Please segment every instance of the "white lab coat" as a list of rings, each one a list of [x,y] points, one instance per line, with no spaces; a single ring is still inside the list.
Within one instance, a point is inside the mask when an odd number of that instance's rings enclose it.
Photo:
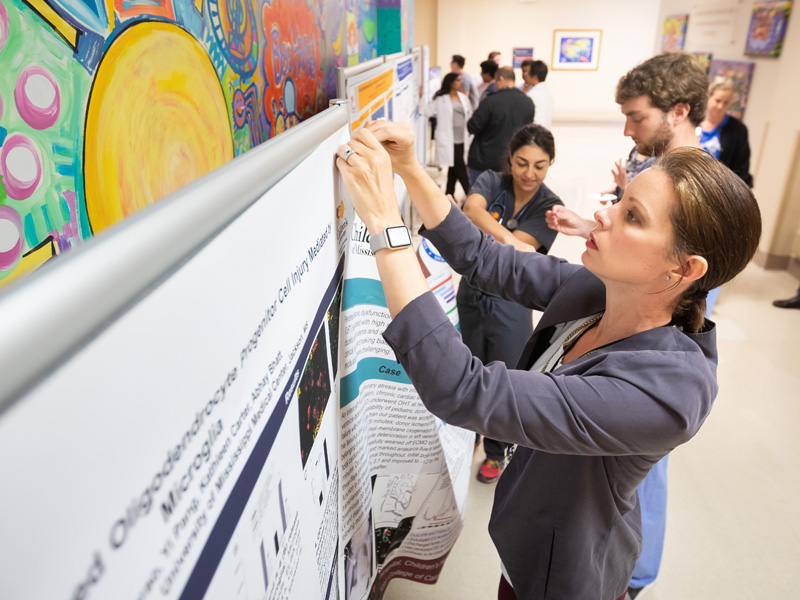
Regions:
[[[454,167],[453,105],[449,95],[443,95],[436,98],[426,106],[426,116],[436,116],[437,124],[435,132],[435,159],[439,167]],[[465,94],[458,91],[458,95],[465,112],[464,131],[464,162],[466,163],[469,146],[473,137],[467,130],[466,124],[472,114],[473,110],[468,98]]]

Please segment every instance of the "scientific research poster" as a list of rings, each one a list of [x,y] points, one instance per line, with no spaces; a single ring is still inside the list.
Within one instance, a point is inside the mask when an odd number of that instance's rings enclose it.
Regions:
[[[430,584],[436,582],[445,560],[462,527],[474,438],[474,433],[445,424],[426,410],[408,377],[381,335],[390,319],[366,228],[356,217],[351,230],[345,275],[342,314],[343,349],[340,388],[341,424],[341,539],[344,546],[341,573],[345,599],[381,598],[392,578],[403,578]],[[431,287],[446,288],[446,280],[428,277]],[[451,300],[439,293],[437,298],[444,307]],[[450,317],[456,322],[458,314],[453,310]]]
[[[348,221],[341,198],[335,198],[334,152],[350,135],[343,127],[210,243],[4,414],[0,424],[0,477],[4,481],[0,527],[0,596],[12,599],[310,599],[338,598],[339,537],[339,414],[335,383],[338,365],[341,283]]]
[[[390,320],[366,232],[344,196],[332,157],[350,135],[344,126],[201,250],[83,346],[0,416],[0,509],[0,596],[16,600],[133,598],[139,600],[311,600],[379,598],[395,577],[434,583],[462,525],[474,434],[443,423],[427,412],[381,334]],[[452,280],[434,247],[424,246],[419,257],[432,289],[457,326]]]

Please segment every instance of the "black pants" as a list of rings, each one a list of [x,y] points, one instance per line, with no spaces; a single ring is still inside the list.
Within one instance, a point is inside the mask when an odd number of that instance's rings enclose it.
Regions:
[[[454,144],[454,166],[449,167],[447,179],[446,194],[455,194],[455,189],[456,181],[460,182],[466,195],[469,191],[469,179],[466,165],[464,161],[464,143],[460,144]]]
[[[493,296],[485,294],[470,286],[462,278],[457,293],[457,302],[462,339],[474,356],[486,364],[495,361],[503,361],[509,369],[515,368],[524,348],[532,334],[532,311],[515,303]],[[488,459],[502,461],[512,444],[484,437],[484,449]]]

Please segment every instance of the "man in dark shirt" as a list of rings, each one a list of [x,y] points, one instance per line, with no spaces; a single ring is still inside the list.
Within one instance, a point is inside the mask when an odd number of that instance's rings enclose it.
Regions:
[[[499,67],[493,60],[487,60],[480,63],[482,84],[478,86],[479,92],[479,103],[487,96],[496,92],[497,91],[496,74]]]
[[[497,92],[485,97],[467,124],[468,131],[475,136],[469,151],[468,160],[470,183],[471,185],[484,170],[502,171],[507,162],[508,144],[515,130],[533,121],[535,109],[533,103],[528,96],[515,87],[515,75],[512,67],[501,67],[497,70],[496,79]]]

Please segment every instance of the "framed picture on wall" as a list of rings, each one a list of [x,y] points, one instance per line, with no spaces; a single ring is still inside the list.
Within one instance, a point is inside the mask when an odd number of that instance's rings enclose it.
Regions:
[[[681,14],[667,16],[664,22],[661,49],[662,52],[671,52],[683,50],[685,46],[689,18],[689,14]]]
[[[512,64],[513,68],[521,68],[523,61],[533,59],[534,49],[533,47],[514,47],[512,53],[513,60]]]
[[[728,110],[728,113],[739,119],[743,118],[752,81],[755,63],[745,62],[728,61],[712,59],[709,72],[709,81],[713,81],[715,77],[720,76],[727,77],[733,80],[734,86],[734,95],[733,100]]]
[[[555,70],[597,70],[599,65],[599,59],[602,31],[598,30],[554,30],[554,37],[551,68]]]
[[[692,54],[696,57],[700,65],[703,67],[708,75],[710,69],[710,65],[713,55],[711,52],[693,52]]]
[[[758,1],[753,4],[752,14],[747,36],[745,50],[746,55],[771,57],[776,58],[780,55],[788,21],[792,6],[792,1]]]

